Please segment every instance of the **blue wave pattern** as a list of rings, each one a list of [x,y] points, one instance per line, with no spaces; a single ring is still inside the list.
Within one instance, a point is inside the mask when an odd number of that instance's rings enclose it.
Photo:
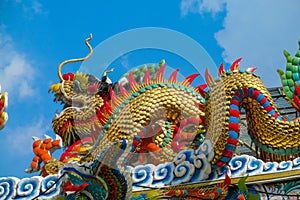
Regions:
[[[157,165],[157,166],[151,164],[143,165],[139,165],[135,167],[127,167],[126,169],[132,173],[133,188],[135,190],[139,190],[145,187],[158,187],[170,185],[176,185],[184,183],[189,183],[198,182],[204,180],[208,178],[211,171],[211,166],[210,162],[214,156],[214,152],[211,144],[209,140],[205,140],[201,146],[195,151],[190,149],[188,150],[183,150],[177,154],[173,161]]]
[[[210,180],[223,179],[226,171],[231,178],[240,177],[247,175],[260,175],[285,171],[300,169],[300,158],[297,158],[292,161],[283,161],[279,163],[275,162],[265,162],[252,156],[246,155],[236,156],[232,158],[228,165],[220,171],[211,171],[211,166],[210,162],[214,156],[214,152],[211,144],[209,140],[205,140],[203,144],[195,151],[191,150],[184,150],[178,153],[172,162],[163,163],[156,166],[151,164],[141,165],[134,167],[127,166],[126,170],[130,172],[132,176],[133,186],[133,190],[140,190],[146,187],[157,188],[164,186],[200,182]],[[55,175],[46,177],[36,176],[29,178],[20,179],[13,177],[6,177],[0,178],[0,200],[13,199],[32,199],[38,196],[38,199],[53,199],[62,194],[61,187],[62,181],[58,179],[60,175]]]
[[[285,171],[289,171],[293,170],[300,169],[300,157],[296,158],[292,161],[283,161],[279,163],[277,162],[263,162],[263,161],[252,156],[246,155],[239,155],[241,156],[237,156],[233,157],[229,163],[229,166],[227,166],[221,171],[223,172],[218,171],[218,172],[215,171],[210,175],[209,180],[218,179],[224,178],[226,170],[231,179],[232,178],[237,177],[241,177],[247,175],[260,175]]]
[[[167,163],[165,164],[161,164],[156,167],[153,171],[153,180],[152,185],[154,186],[158,186],[169,185],[172,181],[174,178],[174,173],[173,175],[174,168],[174,164],[172,163]]]
[[[52,199],[56,197],[61,194],[61,183],[63,183],[59,180],[56,184],[55,183],[58,179],[59,175],[54,175],[52,176],[43,177],[39,176],[35,176],[30,178],[19,179],[14,177],[6,177],[0,178],[0,200],[16,199],[23,200],[28,199],[32,199],[38,196],[39,198],[37,199]],[[51,187],[51,189],[47,189]],[[55,185],[53,186],[54,183]]]
[[[224,179],[226,171],[231,178],[240,177],[247,175],[259,175],[300,169],[300,157],[296,158],[292,161],[272,162],[265,162],[252,156],[246,155],[236,156],[232,158],[228,165],[218,171],[211,171],[211,167],[210,162],[213,156],[212,150],[210,142],[205,142],[197,151],[187,150],[182,151],[175,157],[174,161],[158,165],[140,165],[133,168],[128,166],[127,170],[131,172],[133,180],[133,190],[140,190],[144,187],[150,187],[152,188],[170,185],[175,185],[187,183],[192,183],[210,180]]]

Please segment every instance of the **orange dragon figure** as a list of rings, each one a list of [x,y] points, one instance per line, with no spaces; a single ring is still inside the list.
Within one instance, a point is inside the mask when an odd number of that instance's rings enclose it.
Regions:
[[[29,168],[24,171],[28,173],[35,172],[42,170],[41,171],[41,175],[45,176],[53,174],[57,174],[59,170],[62,165],[63,164],[56,159],[52,157],[52,153],[56,150],[62,148],[62,141],[59,136],[54,140],[50,137],[46,135],[45,134],[46,139],[43,140],[36,137],[33,137],[34,142],[32,145],[35,156],[33,158]],[[45,163],[43,167],[41,167],[41,162]]]
[[[33,139],[34,141],[32,145],[33,151],[35,155],[33,158],[29,168],[24,171],[30,173],[34,172],[41,171],[42,176],[52,175],[53,174],[57,174],[64,163],[72,161],[80,161],[80,155],[84,155],[90,150],[92,139],[88,137],[82,140],[76,142],[64,151],[59,160],[52,157],[53,152],[57,150],[62,148],[62,142],[61,138],[57,135],[55,141],[49,136],[45,134],[46,139],[43,140],[34,136]],[[42,162],[45,164],[41,167]]]

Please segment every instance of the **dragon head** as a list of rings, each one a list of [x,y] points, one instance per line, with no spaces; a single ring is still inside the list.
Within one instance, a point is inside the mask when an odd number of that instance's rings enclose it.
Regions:
[[[51,85],[49,91],[53,92],[55,96],[54,101],[59,102],[64,105],[63,110],[59,113],[58,111],[52,122],[52,126],[55,133],[62,137],[65,147],[68,147],[77,141],[88,136],[96,139],[100,131],[103,124],[105,124],[111,113],[111,109],[109,103],[109,90],[113,85],[107,75],[109,71],[105,72],[101,80],[92,75],[76,72],[75,74],[69,73],[62,75],[61,70],[64,65],[71,62],[77,62],[87,60],[92,54],[92,48],[88,42],[92,37],[86,39],[86,44],[91,52],[86,57],[82,58],[68,60],[61,63],[58,68],[58,75],[61,82]]]

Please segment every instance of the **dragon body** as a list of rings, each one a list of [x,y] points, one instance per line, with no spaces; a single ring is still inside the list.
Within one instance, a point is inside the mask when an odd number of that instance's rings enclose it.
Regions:
[[[144,67],[143,79],[131,71],[127,76],[128,83],[126,87],[121,83],[112,83],[105,72],[101,80],[91,75],[79,73],[74,74],[70,73],[62,75],[60,71],[63,65],[68,63],[86,60],[91,56],[92,50],[88,42],[90,38],[85,41],[91,52],[86,58],[74,59],[63,62],[59,67],[58,74],[61,82],[52,85],[49,89],[55,93],[55,101],[61,101],[64,105],[63,111],[54,118],[52,123],[55,133],[62,137],[65,147],[69,147],[67,151],[61,160],[65,162],[76,160],[82,162],[93,161],[88,176],[71,168],[64,169],[69,175],[69,188],[73,188],[75,192],[90,191],[97,185],[101,195],[109,199],[128,199],[131,195],[131,177],[125,169],[125,165],[135,165],[151,163],[158,164],[173,160],[178,152],[185,149],[196,149],[205,138],[212,142],[214,149],[214,157],[211,162],[213,168],[217,169],[226,165],[234,154],[239,141],[240,128],[239,124],[241,109],[245,110],[249,134],[255,146],[257,156],[264,161],[277,161],[290,160],[300,155],[299,144],[299,119],[288,120],[281,116],[272,99],[270,94],[258,76],[253,74],[254,68],[241,71],[238,67],[241,58],[234,62],[228,71],[224,70],[224,65],[220,66],[218,79],[214,80],[207,70],[205,76],[207,84],[197,86],[193,86],[192,82],[199,74],[188,75],[183,81],[176,80],[178,70],[173,71],[169,78],[164,78],[165,63],[161,62],[156,69],[157,73],[153,76],[151,67]],[[300,77],[295,75],[299,67],[300,50],[294,59],[286,52],[287,64],[286,74],[280,71],[285,93],[296,109],[300,107]],[[215,197],[222,198],[229,185],[228,180],[224,184],[206,192],[196,198],[210,199],[215,191]],[[186,190],[180,187],[169,191],[163,189],[160,194],[170,197],[183,197],[186,193],[195,194],[194,189]],[[77,145],[86,151],[79,151]],[[80,141],[88,141],[83,145]],[[72,176],[82,178],[78,180]],[[190,197],[182,199],[194,199]],[[117,193],[113,192],[116,187]]]
[[[140,142],[148,140],[145,146],[149,150],[159,150],[158,156],[163,163],[174,158],[176,152],[173,152],[172,147],[178,150],[182,150],[179,146],[178,140],[172,140],[180,135],[178,130],[182,127],[181,122],[193,119],[195,130],[191,138],[194,138],[197,134],[197,129],[200,128],[201,116],[204,116],[203,108],[204,98],[191,87],[190,83],[195,76],[188,77],[182,82],[178,82],[173,74],[169,80],[165,80],[163,76],[165,65],[157,72],[157,77],[155,81],[150,81],[149,71],[145,75],[143,84],[140,87],[133,78],[129,80],[132,90],[130,93],[120,86],[122,96],[116,96],[112,90],[110,90],[110,95],[114,112],[104,127],[99,137],[97,142],[91,152],[92,158],[96,158],[110,143],[121,139],[125,139],[129,141],[134,141],[135,137],[139,136]],[[142,131],[145,127],[152,130]],[[159,126],[157,131],[155,131],[156,124]],[[132,73],[128,76],[132,78]]]
[[[117,114],[114,113],[104,128],[102,132],[105,136],[99,138],[91,153],[94,158],[106,148],[105,144],[121,138],[132,141],[134,137],[140,133],[142,129],[150,123],[150,118],[163,118],[175,125],[190,117],[200,119],[204,115],[203,110],[205,107],[205,127],[207,131],[206,138],[212,141],[215,152],[215,156],[212,162],[215,168],[222,167],[230,160],[234,153],[238,142],[240,129],[239,124],[241,108],[245,110],[249,133],[252,140],[255,145],[258,156],[265,161],[278,161],[289,160],[299,156],[299,143],[297,139],[299,132],[299,118],[289,121],[280,115],[268,91],[258,76],[252,73],[253,69],[245,70],[239,70],[238,65],[240,60],[236,60],[229,71],[220,70],[220,78],[216,81],[207,81],[210,87],[205,100],[205,105],[203,108],[203,99],[199,92],[193,88],[185,85],[188,81],[183,81],[183,83],[170,83],[162,78],[155,81],[155,83],[144,83],[141,88],[136,83],[132,83],[133,94],[122,99],[112,94],[112,101],[121,103],[113,103],[117,110]],[[172,136],[168,144],[164,140],[164,134],[158,146],[167,146],[172,147]],[[158,77],[162,76],[163,72],[162,67],[157,76]],[[140,104],[142,98],[146,105]]]
[[[212,85],[206,101],[206,112],[207,137],[213,142],[216,155],[212,162],[217,167],[224,166],[231,158],[238,142],[239,134],[239,121],[241,108],[245,109],[248,128],[248,132],[253,142],[256,146],[257,153],[259,153],[261,159],[267,161],[280,161],[292,159],[299,155],[299,143],[298,139],[300,119],[289,121],[282,117],[276,108],[270,94],[261,81],[257,76],[246,71],[234,70],[235,71],[225,73],[220,80]]]

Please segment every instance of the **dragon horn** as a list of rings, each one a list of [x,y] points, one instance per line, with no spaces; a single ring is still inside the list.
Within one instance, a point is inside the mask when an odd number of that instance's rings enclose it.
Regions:
[[[107,76],[107,73],[110,73],[114,71],[114,68],[110,69],[112,70],[106,70],[103,74],[103,76]]]
[[[87,47],[88,47],[90,51],[88,55],[87,56],[82,58],[72,59],[64,61],[59,65],[58,70],[58,75],[61,81],[63,81],[63,78],[61,72],[62,67],[67,64],[73,62],[78,62],[86,60],[91,57],[91,56],[93,52],[92,48],[89,43],[89,42],[92,38],[92,34],[90,34],[90,37],[85,40],[85,43]]]

